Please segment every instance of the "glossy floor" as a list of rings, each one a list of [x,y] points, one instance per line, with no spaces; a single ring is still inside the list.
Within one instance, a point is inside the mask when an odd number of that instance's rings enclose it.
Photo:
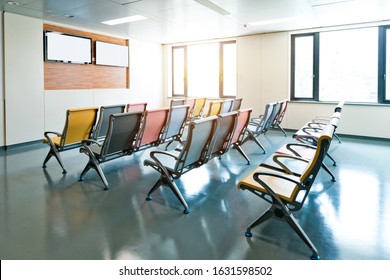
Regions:
[[[106,163],[103,167],[111,189],[103,192],[103,185],[94,170],[86,174],[84,182],[79,182],[78,177],[88,158],[76,149],[61,153],[69,172],[63,176],[57,162],[51,158],[46,169],[42,169],[41,164],[48,150],[47,146],[41,143],[0,151],[0,259],[169,259],[195,260],[276,259],[308,260],[312,253],[286,223],[273,219],[253,229],[253,238],[244,237],[245,228],[267,208],[268,204],[247,191],[237,190],[236,183],[283,143],[292,141],[291,135],[284,137],[280,131],[272,131],[259,139],[268,151],[265,156],[253,142],[246,142],[243,147],[251,160],[251,165],[246,165],[245,161],[236,150],[230,150],[221,160],[215,159],[203,166],[184,175],[177,182],[192,211],[187,215],[182,213],[183,208],[168,188],[156,191],[151,202],[145,200],[146,194],[159,176],[152,168],[143,166],[143,160],[149,156],[149,149],[127,157]],[[338,167],[329,166],[338,180],[334,184],[322,170],[303,208],[294,215],[317,247],[322,259],[390,259],[390,174],[389,170],[390,140],[371,140],[342,137],[343,144],[333,141],[330,152],[338,161]]]

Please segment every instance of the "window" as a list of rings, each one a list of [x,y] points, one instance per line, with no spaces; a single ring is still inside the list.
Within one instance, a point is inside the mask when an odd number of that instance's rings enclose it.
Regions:
[[[178,96],[185,96],[186,94],[186,67],[185,63],[186,57],[186,48],[184,47],[174,47],[172,50],[172,62],[173,60],[172,67],[173,71],[171,72],[173,73],[172,78],[172,84],[173,92]]]
[[[294,71],[292,71],[292,77],[293,99],[312,99],[314,94],[314,79],[315,75],[314,52],[314,41],[315,37],[314,34],[307,34],[309,35],[297,36],[293,37],[294,56],[292,56],[294,59],[292,65],[294,65]]]
[[[388,102],[390,95],[390,84],[386,80],[386,70],[390,65],[390,59],[385,60],[387,50],[390,50],[390,41],[387,28],[369,27],[365,28],[331,31],[316,33],[293,35],[291,48],[292,52],[291,75],[291,100],[335,101],[342,100],[353,102],[376,103]]]
[[[384,26],[379,29],[379,65],[378,82],[379,100],[385,103],[390,103],[390,81],[387,77],[387,70],[390,69],[390,26]]]
[[[234,97],[236,94],[236,41],[228,41],[226,42],[181,46],[172,48],[172,96],[183,96],[215,98],[228,97]]]

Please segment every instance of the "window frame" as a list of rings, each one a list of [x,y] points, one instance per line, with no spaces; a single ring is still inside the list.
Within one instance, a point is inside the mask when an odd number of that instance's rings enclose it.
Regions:
[[[173,46],[172,49],[172,93],[172,97],[187,97],[187,46]],[[174,59],[174,51],[178,49],[183,49],[184,51],[184,55],[183,59],[184,63],[184,70],[183,68],[184,75],[184,84],[183,82],[184,87],[183,92],[185,94],[176,94],[175,91],[175,77],[174,72],[175,74]]]
[[[291,71],[290,75],[291,79],[291,95],[290,93],[291,100],[300,101],[319,101],[319,32],[310,32],[312,33],[294,34],[291,37]],[[295,39],[301,37],[313,37],[313,91],[311,97],[296,97],[295,94]]]
[[[236,46],[236,40],[233,40],[229,41],[225,41],[219,42],[219,97],[222,98],[234,98],[237,96],[235,95],[225,95],[224,92],[224,50],[224,46],[230,44],[235,44]],[[237,67],[236,65],[236,69],[237,71]]]
[[[387,47],[386,41],[387,43],[387,30],[390,30],[390,25],[387,25],[383,26],[379,26],[378,29],[379,34],[378,35],[378,41],[379,39],[378,46],[378,103],[389,104],[390,104],[390,99],[386,99],[386,82],[387,78],[386,59],[387,55],[386,51]]]
[[[291,63],[290,68],[290,101],[307,101],[322,102],[320,99],[319,85],[320,75],[319,69],[320,63],[320,34],[323,32],[309,32],[307,33],[302,33],[292,34],[290,39],[291,55],[290,59]],[[294,92],[295,88],[295,37],[314,36],[313,45],[313,71],[314,75],[313,84],[313,93],[311,98],[304,98],[296,97]],[[390,54],[386,54],[387,45],[387,36],[390,36],[387,32],[389,30],[390,33],[390,25],[378,25],[374,26],[368,26],[349,28],[352,29],[361,29],[369,27],[377,27],[379,32],[378,37],[378,55],[377,78],[377,102],[369,102],[349,101],[352,103],[376,105],[374,104],[390,104],[390,97],[386,98],[386,85],[387,73],[390,69],[386,69],[386,56]],[[340,28],[332,31],[345,30],[348,28]],[[332,32],[330,31],[323,31],[326,32]],[[389,92],[387,96],[390,96]]]

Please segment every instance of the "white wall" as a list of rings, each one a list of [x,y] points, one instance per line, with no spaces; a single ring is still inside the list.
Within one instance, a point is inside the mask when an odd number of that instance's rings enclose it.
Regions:
[[[143,102],[147,102],[148,104],[147,109],[153,109],[160,108],[164,105],[163,90],[163,49],[162,45],[144,42],[136,40],[130,40],[130,98],[132,103]]]
[[[261,98],[261,81],[260,81],[262,66],[262,58],[261,54],[262,42],[262,37],[259,35],[255,36],[250,36],[237,38],[236,42],[237,46],[237,98],[243,98],[242,104],[242,108],[253,108],[253,115],[259,115],[262,109]]]
[[[32,18],[8,13],[4,13],[4,65],[5,89],[6,145],[11,145],[40,139],[43,137],[44,127],[43,72],[43,44],[42,21]]]
[[[163,107],[162,80],[162,45],[130,40],[129,52],[130,68],[130,89],[101,89],[79,90],[50,90],[44,91],[43,40],[43,20],[36,19],[9,13],[5,13],[4,20],[4,43],[5,95],[0,95],[5,101],[6,120],[4,125],[3,117],[4,110],[0,103],[0,146],[19,144],[42,139],[44,131],[48,130],[62,132],[64,125],[66,109],[107,105],[143,102],[148,102],[148,109]],[[4,141],[4,132],[6,137]]]

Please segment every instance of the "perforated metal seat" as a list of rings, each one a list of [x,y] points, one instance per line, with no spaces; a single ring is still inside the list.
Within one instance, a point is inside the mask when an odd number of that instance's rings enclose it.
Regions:
[[[81,174],[79,180],[83,181],[85,174],[92,168],[97,172],[104,184],[104,189],[108,190],[109,186],[102,169],[101,168],[101,164],[110,160],[115,159],[130,154],[134,151],[134,144],[135,138],[139,129],[142,116],[142,112],[128,112],[130,113],[111,114],[109,120],[108,131],[103,143],[92,139],[84,140],[80,149],[80,152],[86,154],[90,159]]]

